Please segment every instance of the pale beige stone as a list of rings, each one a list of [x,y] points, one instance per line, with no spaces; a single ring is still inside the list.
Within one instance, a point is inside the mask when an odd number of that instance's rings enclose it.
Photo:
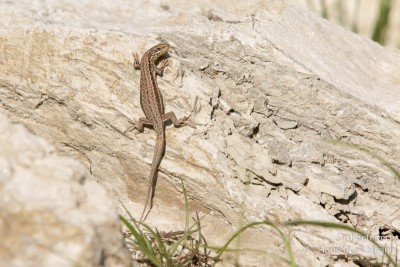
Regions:
[[[197,96],[197,105],[191,119],[197,128],[167,126],[167,150],[160,168],[153,209],[148,218],[149,223],[161,230],[178,230],[183,228],[184,208],[181,179],[185,182],[192,210],[203,215],[203,233],[210,245],[221,245],[244,223],[267,219],[277,222],[299,219],[316,219],[347,223],[378,237],[380,227],[389,226],[395,234],[399,202],[399,183],[378,156],[399,169],[400,147],[400,127],[399,52],[382,47],[284,1],[227,1],[199,2],[174,0],[169,2],[116,0],[111,2],[93,1],[74,3],[65,1],[5,3],[0,11],[0,44],[0,110],[13,121],[25,125],[29,130],[54,144],[57,152],[80,160],[95,179],[112,193],[115,203],[121,202],[138,218],[145,200],[154,144],[155,133],[147,127],[143,133],[122,133],[129,125],[126,118],[136,119],[143,116],[139,102],[139,72],[133,69],[131,52],[142,54],[153,45],[163,40],[171,44],[170,65],[158,81],[168,111],[173,110],[179,117],[190,114]],[[266,251],[269,256],[254,257],[254,253],[241,252],[239,261],[245,265],[268,266],[286,266],[276,256],[287,256],[281,237],[270,228],[260,227],[243,233],[240,247]],[[338,257],[337,253],[315,249],[304,253],[304,247],[319,244],[306,236],[299,242],[294,236],[290,236],[297,247],[294,253],[299,266],[333,265]],[[349,260],[377,263],[381,259],[375,252],[347,250]],[[330,233],[324,229],[312,227],[299,227],[295,230],[319,235],[321,239],[331,239]],[[348,141],[370,151],[375,155],[330,141],[330,139]],[[0,162],[6,177],[12,173],[6,162]],[[20,162],[30,162],[29,150]],[[350,246],[370,246],[351,241]],[[227,257],[223,264],[231,264]]]
[[[110,197],[102,186],[94,182],[85,168],[78,162],[70,158],[56,155],[53,147],[44,140],[28,132],[23,126],[11,124],[2,114],[0,120],[0,234],[1,238],[0,247],[0,266],[32,267],[37,266],[105,266],[110,267],[129,266],[129,257],[126,250],[123,246],[120,229],[120,224]]]

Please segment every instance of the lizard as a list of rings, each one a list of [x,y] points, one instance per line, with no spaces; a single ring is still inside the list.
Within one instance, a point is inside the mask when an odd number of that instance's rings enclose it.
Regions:
[[[133,66],[136,70],[140,69],[140,104],[145,116],[138,119],[138,122],[127,120],[133,125],[126,129],[124,133],[137,129],[140,133],[144,131],[144,125],[152,126],[156,134],[156,138],[150,174],[146,200],[140,220],[141,221],[146,218],[153,205],[153,201],[158,174],[158,170],[165,152],[166,144],[165,123],[170,120],[175,127],[179,127],[185,125],[190,115],[179,119],[178,120],[174,112],[165,112],[162,94],[158,86],[156,79],[156,75],[163,76],[164,68],[168,66],[170,62],[165,59],[159,60],[167,53],[170,48],[169,44],[165,43],[159,43],[144,53],[140,61],[138,53],[132,53],[134,60]],[[145,217],[144,216],[148,203],[150,202],[149,210]],[[156,67],[158,62],[161,67]]]

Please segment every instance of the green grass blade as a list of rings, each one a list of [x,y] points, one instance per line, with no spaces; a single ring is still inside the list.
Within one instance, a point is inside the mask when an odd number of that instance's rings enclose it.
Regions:
[[[375,41],[381,44],[385,44],[386,38],[386,32],[389,22],[389,18],[392,4],[392,0],[381,0],[380,5],[379,13],[375,27],[371,38]]]
[[[328,13],[328,9],[326,3],[326,1],[324,0],[320,0],[321,8],[321,16],[326,19],[328,19],[329,15]]]
[[[172,246],[170,246],[169,252],[172,256],[177,250],[180,245],[185,244],[188,239],[189,235],[190,236],[197,231],[197,229],[191,230],[192,228],[196,226],[195,224],[191,226],[188,230],[184,231],[184,232],[181,238],[176,241]]]
[[[393,165],[378,155],[376,153],[372,152],[366,148],[362,147],[358,145],[349,143],[347,142],[335,140],[324,140],[327,142],[335,145],[339,145],[357,149],[366,153],[376,158],[384,165],[395,175],[396,179],[400,182],[400,171],[396,169]]]
[[[135,231],[139,236],[141,242],[145,242],[145,245],[147,249],[153,251],[152,246],[150,241],[144,233],[140,229],[138,226],[137,222],[133,217],[131,214],[123,204],[121,203],[122,206],[128,215],[130,219],[135,225]],[[137,232],[136,230],[137,228]]]
[[[154,239],[156,241],[160,256],[159,262],[160,260],[161,264],[163,262],[163,258],[167,261],[167,266],[171,266],[169,264],[171,264],[171,254],[169,254],[161,237],[158,231],[157,230],[155,231],[149,226],[148,225],[141,222],[140,223],[150,234]]]
[[[121,221],[122,221],[132,234],[135,238],[135,242],[136,244],[140,249],[140,250],[145,256],[147,258],[155,265],[158,267],[162,267],[162,262],[159,261],[152,248],[149,241],[145,235],[134,227],[131,223],[122,216],[120,215],[119,217]]]
[[[189,206],[188,202],[187,193],[182,179],[181,178],[181,183],[183,191],[184,198],[185,204],[185,231],[187,231],[189,227]]]
[[[290,243],[283,233],[276,225],[271,222],[267,221],[262,221],[260,222],[256,222],[250,223],[242,227],[233,234],[228,240],[225,244],[225,245],[220,248],[215,258],[216,262],[220,261],[221,255],[225,252],[232,241],[236,238],[244,231],[249,228],[254,227],[260,225],[267,225],[272,227],[276,230],[277,230],[280,235],[283,239],[285,245],[288,251],[289,256],[290,260],[289,259],[290,266],[295,267],[297,266],[295,262],[294,257]]]

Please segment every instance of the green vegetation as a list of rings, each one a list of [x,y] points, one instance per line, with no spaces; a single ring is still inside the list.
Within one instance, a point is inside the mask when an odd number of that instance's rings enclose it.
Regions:
[[[383,45],[386,43],[386,37],[387,29],[389,21],[389,17],[392,4],[392,0],[381,0],[380,4],[380,8],[378,12],[377,19],[373,33],[371,39]]]
[[[315,1],[309,0],[307,2],[308,7],[313,10],[318,10],[319,14],[324,18],[330,20],[335,20],[335,15],[336,13],[336,20],[340,25],[349,27],[352,31],[358,33],[359,26],[357,24],[359,12],[359,8],[355,8],[353,13],[347,22],[345,18],[346,14],[345,1],[341,0],[336,0],[333,5],[328,5],[326,0],[319,0],[319,7],[320,8],[316,9]],[[387,43],[388,30],[391,12],[393,8],[393,0],[379,0],[379,7],[375,16],[370,16],[376,18],[374,23],[372,32],[370,33],[371,39],[383,45]],[[355,5],[359,5],[362,3],[358,0]]]
[[[185,188],[182,181],[183,194],[185,199],[185,227],[184,231],[168,232],[160,232],[156,229],[154,230],[148,225],[134,219],[129,212],[125,209],[129,217],[129,220],[120,215],[120,219],[129,230],[132,236],[127,244],[130,249],[137,253],[136,261],[146,266],[168,267],[177,266],[211,266],[220,260],[210,256],[210,251],[208,250],[206,241],[201,232],[200,219],[197,214],[194,225],[189,226],[189,205]],[[196,238],[192,237],[196,234]]]

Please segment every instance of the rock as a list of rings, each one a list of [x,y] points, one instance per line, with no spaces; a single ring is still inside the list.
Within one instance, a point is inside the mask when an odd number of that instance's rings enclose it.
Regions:
[[[271,153],[272,158],[274,163],[277,164],[291,166],[292,162],[292,160],[290,156],[290,150],[294,148],[294,144],[293,144],[288,140],[282,140],[270,139],[268,145],[268,152]]]
[[[242,136],[238,134],[227,136],[226,140],[227,146],[227,151],[229,155],[235,162],[239,171],[241,170],[245,171],[239,175],[245,178],[247,170],[253,173],[257,176],[271,183],[276,184],[282,184],[282,180],[276,178],[275,176],[271,175],[269,170],[272,169],[272,160],[268,155],[267,151],[260,146],[256,144],[249,142]]]
[[[291,160],[295,162],[305,162],[318,163],[322,165],[324,164],[324,162],[323,153],[316,148],[313,143],[307,141],[305,142],[300,144],[294,147],[289,153]]]
[[[129,266],[129,256],[123,246],[118,218],[114,210],[113,202],[103,187],[93,181],[86,169],[78,162],[69,158],[56,155],[54,147],[44,140],[31,134],[22,125],[13,125],[4,115],[0,115],[0,212],[1,216],[0,233],[2,240],[0,247],[0,261],[2,266],[69,266],[73,265],[90,266],[106,266],[110,267]]]
[[[145,200],[154,145],[154,132],[146,127],[144,133],[122,133],[129,125],[127,118],[136,119],[143,116],[139,101],[139,72],[133,70],[131,52],[142,53],[161,40],[171,43],[170,64],[158,81],[168,111],[175,111],[178,117],[188,115],[194,109],[191,119],[197,128],[167,126],[167,148],[161,166],[152,210],[147,222],[163,231],[180,229],[184,216],[184,205],[180,181],[184,179],[192,211],[204,215],[202,232],[210,245],[223,245],[234,232],[246,223],[267,219],[279,223],[295,219],[319,218],[356,227],[378,238],[384,231],[389,238],[395,238],[398,224],[394,223],[399,205],[399,183],[387,166],[400,169],[400,127],[399,52],[384,47],[332,24],[316,15],[290,5],[288,1],[267,1],[251,0],[244,2],[221,0],[211,3],[172,0],[161,6],[154,1],[136,1],[116,0],[111,3],[95,2],[75,3],[60,1],[43,4],[39,1],[3,3],[0,14],[0,36],[0,112],[54,144],[56,151],[81,161],[94,178],[111,192],[115,202],[123,204],[138,218]],[[382,258],[373,251],[365,249],[362,254],[350,249],[340,254],[330,250],[321,251],[317,241],[305,238],[296,239],[302,232],[326,241],[333,239],[329,230],[320,228],[299,226],[288,235],[296,246],[294,253],[299,266],[332,265],[344,258],[353,263],[372,264]],[[281,237],[268,227],[259,227],[243,232],[240,242],[241,247],[287,257]],[[265,266],[272,258],[242,252],[238,263],[245,265]],[[370,243],[356,243],[344,240],[341,245],[355,246],[370,249]],[[306,253],[301,248],[314,247]],[[279,261],[275,266],[287,265]]]
[[[296,128],[298,125],[298,123],[294,121],[288,120],[277,118],[273,120],[279,128],[284,129],[282,130],[292,129]]]
[[[333,174],[326,170],[320,167],[315,166],[311,166],[309,172],[307,172],[309,179],[308,187],[311,191],[325,193],[337,199],[344,199],[346,200],[355,193],[355,189],[350,181],[346,181],[343,177]]]

